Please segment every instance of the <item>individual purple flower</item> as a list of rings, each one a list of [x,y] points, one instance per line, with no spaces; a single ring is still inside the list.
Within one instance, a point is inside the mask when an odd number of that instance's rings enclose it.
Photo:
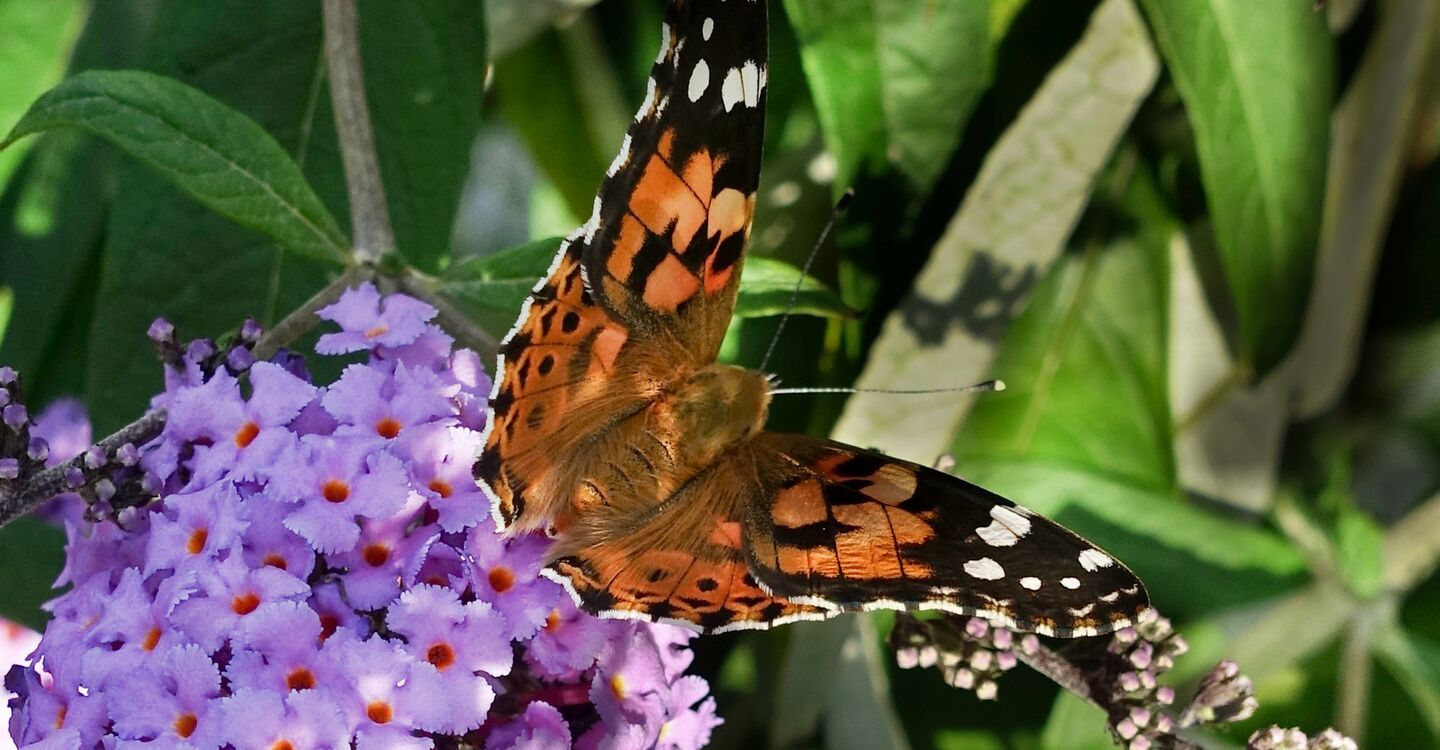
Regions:
[[[458,532],[481,523],[490,525],[490,502],[473,478],[473,463],[483,445],[480,434],[468,428],[443,422],[433,422],[412,430],[399,441],[395,451],[409,466],[414,485],[435,512],[438,524],[447,532]]]
[[[429,548],[439,537],[439,530],[432,526],[420,527],[411,532],[412,514],[402,514],[383,521],[362,521],[359,540],[352,550],[329,557],[330,565],[345,570],[341,576],[348,601],[356,610],[371,610],[383,608],[400,595],[404,581],[418,570]]]
[[[232,551],[226,559],[217,563],[196,567],[196,583],[198,591],[176,605],[171,619],[179,629],[210,653],[218,652],[229,635],[240,630],[247,618],[269,603],[304,600],[311,590],[305,582],[286,571],[270,566],[251,568],[237,551]]]
[[[131,568],[125,570],[118,585],[106,603],[102,615],[86,632],[85,643],[92,648],[83,652],[82,673],[84,684],[93,689],[105,689],[112,679],[122,682],[131,671],[150,664],[174,647],[190,643],[189,639],[176,628],[170,617],[175,607],[192,593],[195,585],[193,573],[179,574],[164,579],[154,591],[150,588],[139,570]],[[47,656],[54,652],[45,650]]]
[[[285,571],[302,580],[308,578],[315,567],[315,553],[306,540],[284,526],[284,520],[291,506],[266,501],[262,501],[258,500],[246,503],[248,524],[241,536],[241,553],[246,563],[252,568],[269,567]]]
[[[214,559],[238,542],[248,523],[239,517],[241,510],[238,494],[230,481],[224,481],[190,493],[169,495],[163,502],[164,512],[150,514],[151,530],[146,551],[144,572],[147,576],[161,569],[175,569],[186,563],[201,559]]]
[[[398,512],[404,507],[410,492],[405,470],[399,459],[381,450],[382,446],[372,439],[308,436],[301,441],[299,450],[290,455],[277,458],[275,475],[268,485],[266,494],[277,501],[298,504],[285,518],[285,526],[303,537],[319,552],[338,553],[353,547],[359,538],[358,518],[384,519]]]
[[[398,347],[414,343],[427,328],[426,323],[437,314],[436,308],[404,295],[394,294],[382,298],[373,284],[367,282],[345,292],[337,302],[318,311],[318,317],[339,324],[343,332],[321,335],[315,349],[322,354],[343,354],[374,349],[378,347]]]
[[[567,593],[557,585],[547,580],[536,583],[550,583],[561,592],[543,626],[528,643],[526,659],[537,674],[553,679],[571,679],[593,665],[611,638],[621,636],[625,623],[594,618],[578,610]]]
[[[537,701],[529,704],[521,715],[498,727],[487,736],[484,750],[566,750],[571,747],[571,735],[569,727],[558,709],[544,702]]]
[[[434,371],[397,365],[392,374],[371,366],[356,364],[346,368],[339,380],[327,390],[322,399],[322,405],[340,424],[335,434],[356,434],[393,440],[407,429],[453,413],[451,394],[458,391],[458,385],[446,384]]]
[[[413,718],[404,712],[402,694],[410,690],[407,679],[415,659],[396,644],[377,636],[364,640],[350,640],[343,645],[340,658],[353,687],[346,711],[352,715],[351,723],[357,725],[357,750],[396,748],[406,750],[434,747],[430,740],[413,736],[409,728],[413,723]]]
[[[260,362],[250,369],[249,375],[254,391],[249,401],[241,399],[237,380],[222,369],[201,386],[182,389],[174,396],[167,418],[165,435],[173,440],[198,441],[191,485],[207,484],[223,472],[238,480],[252,479],[261,468],[271,466],[276,456],[292,447],[295,437],[286,427],[317,394],[316,388],[272,363]]]
[[[265,690],[243,689],[223,701],[223,736],[226,742],[237,750],[262,750],[322,748],[341,750],[350,746],[351,730],[338,703],[328,694],[318,691],[294,691],[287,693]]]
[[[278,691],[304,691],[321,689],[340,694],[347,688],[348,681],[339,664],[338,651],[343,640],[339,633],[326,639],[318,614],[302,602],[283,601],[267,604],[246,617],[241,628],[231,639],[232,654],[224,675],[236,690],[251,689]]]
[[[221,745],[221,724],[217,699],[221,694],[221,676],[218,668],[205,651],[194,644],[171,649],[160,663],[127,676],[124,690],[109,691],[107,698],[116,736],[124,740],[147,740],[162,746],[186,750],[213,750]]]
[[[561,586],[539,576],[550,542],[539,535],[526,535],[504,540],[496,531],[492,521],[487,517],[480,520],[467,537],[466,549],[473,567],[475,595],[481,600],[489,603],[504,616],[508,627],[507,637],[518,640],[529,638],[545,625],[562,597],[569,597]]]
[[[484,602],[462,603],[453,590],[423,585],[406,593],[389,611],[387,622],[391,629],[405,638],[407,651],[416,658],[407,680],[410,689],[403,706],[415,718],[414,725],[422,730],[447,733],[462,733],[483,725],[495,692],[483,675],[504,676],[510,672],[514,655],[508,641],[503,637],[504,619]]]

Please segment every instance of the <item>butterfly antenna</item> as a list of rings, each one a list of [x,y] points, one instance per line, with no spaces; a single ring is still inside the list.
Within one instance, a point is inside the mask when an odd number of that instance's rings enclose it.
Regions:
[[[848,207],[855,194],[853,188],[847,188],[835,205],[823,229],[804,263],[780,321],[758,369],[763,372],[776,347],[787,322],[792,315],[805,279],[820,249],[832,231],[840,216]]]
[[[878,389],[839,387],[816,387],[780,388],[771,390],[770,395],[822,394],[843,393],[848,394],[859,393],[903,395],[978,392],[998,392],[1007,389],[1003,380],[990,380],[973,385],[960,387],[932,389]]]

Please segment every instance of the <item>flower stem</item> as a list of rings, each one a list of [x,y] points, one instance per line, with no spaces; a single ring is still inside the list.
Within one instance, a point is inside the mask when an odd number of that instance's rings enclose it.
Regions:
[[[372,263],[395,248],[396,243],[390,221],[364,87],[359,35],[357,0],[323,0],[323,24],[326,56],[332,100],[349,198],[355,256],[360,263]]]
[[[69,469],[82,467],[85,456],[83,452],[71,460],[46,469],[34,475],[14,493],[0,497],[0,528],[37,507],[47,500],[66,491],[65,476]],[[128,443],[138,446],[156,437],[163,429],[166,417],[164,410],[149,413],[97,443],[107,457],[113,456],[120,447]]]

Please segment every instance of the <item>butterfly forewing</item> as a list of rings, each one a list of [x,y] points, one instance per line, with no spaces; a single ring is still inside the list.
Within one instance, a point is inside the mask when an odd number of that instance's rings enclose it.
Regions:
[[[730,318],[753,209],[762,146],[767,58],[766,3],[756,0],[683,0],[669,4],[659,56],[651,71],[647,97],[631,125],[621,151],[602,182],[592,218],[564,241],[546,278],[537,284],[500,349],[485,446],[474,471],[491,495],[498,524],[516,531],[539,528],[566,513],[571,490],[583,481],[594,456],[591,441],[626,415],[634,415],[656,394],[691,370],[713,361]]]

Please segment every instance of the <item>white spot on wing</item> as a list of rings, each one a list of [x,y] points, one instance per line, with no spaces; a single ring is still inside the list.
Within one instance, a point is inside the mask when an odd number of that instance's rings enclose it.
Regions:
[[[1100,568],[1112,566],[1114,562],[1112,558],[1097,549],[1092,548],[1082,551],[1079,555],[1079,561],[1082,567],[1087,571],[1092,572]]]
[[[1060,584],[1067,589],[1074,590],[1079,588],[1080,582],[1075,577],[1065,577],[1060,580]]]
[[[1031,576],[1021,578],[1019,584],[1020,582],[1021,587],[1031,591],[1035,591],[1040,589],[1042,584],[1039,578]]]
[[[998,505],[991,508],[990,513],[993,520],[989,525],[977,528],[976,532],[987,544],[997,547],[1007,547],[1013,545],[1030,532],[1031,522],[1026,518],[1003,506]]]
[[[761,89],[760,72],[757,64],[753,61],[748,61],[741,67],[741,81],[744,94],[744,101],[746,106],[752,108],[758,106]]]
[[[744,100],[745,95],[741,78],[741,71],[737,68],[732,68],[727,73],[722,86],[722,99],[726,112],[730,111],[734,106]]]
[[[966,573],[975,578],[983,580],[996,580],[1004,577],[1005,573],[999,563],[989,558],[981,558],[964,563],[963,569]]]
[[[714,19],[707,17],[703,23],[702,30],[702,37],[704,41],[709,41],[712,35],[714,28]]]
[[[696,102],[703,96],[708,87],[710,80],[708,63],[702,58],[696,64],[691,73],[688,86],[688,96],[691,102]]]

